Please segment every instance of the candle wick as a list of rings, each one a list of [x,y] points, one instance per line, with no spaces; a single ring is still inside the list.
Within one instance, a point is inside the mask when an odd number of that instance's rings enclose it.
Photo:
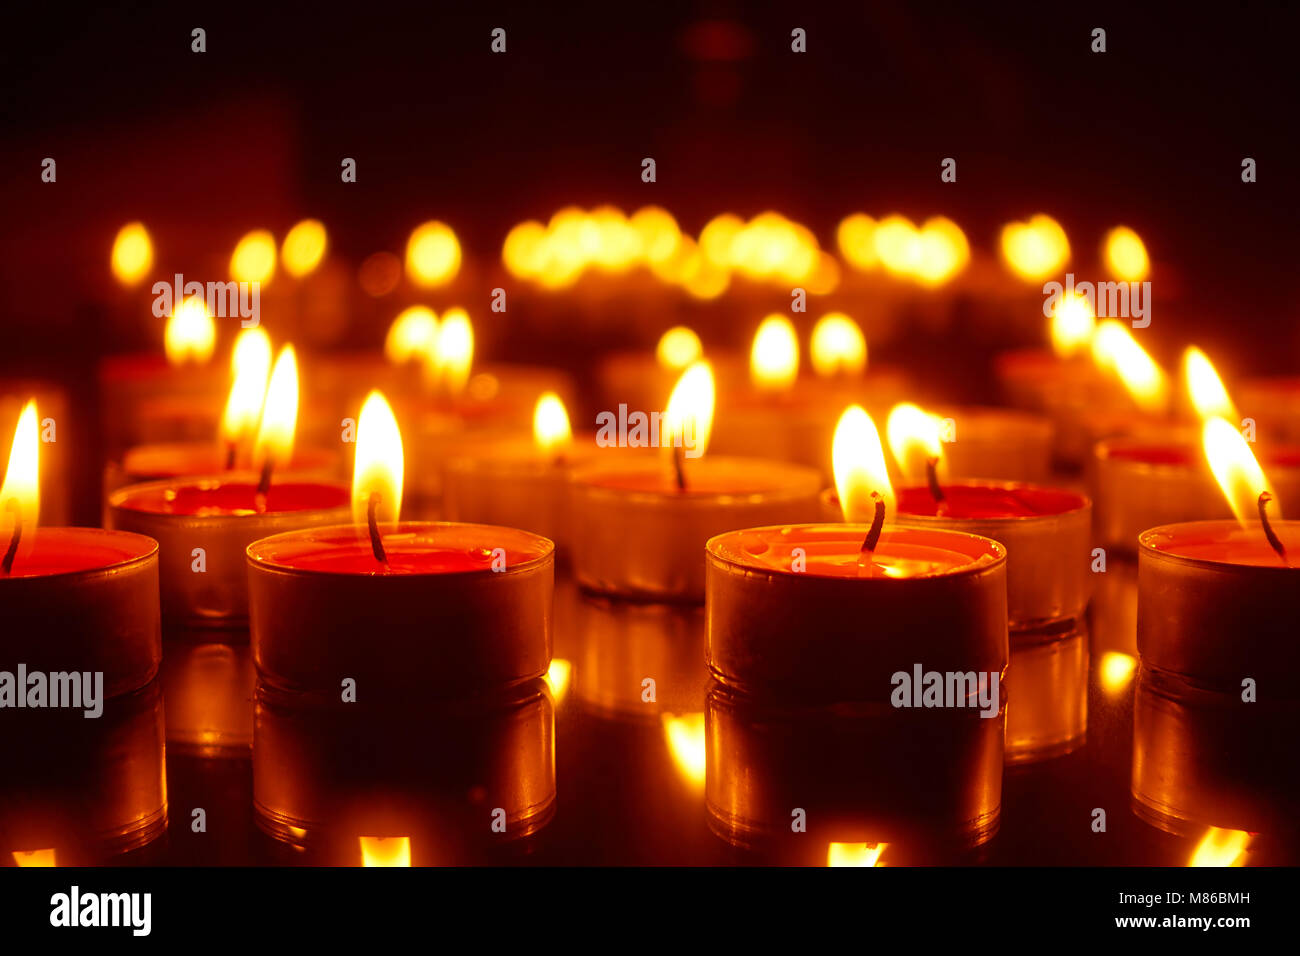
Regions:
[[[259,512],[264,512],[266,508],[266,500],[270,487],[275,463],[273,457],[268,455],[264,461],[256,491],[256,499]]]
[[[875,503],[874,517],[870,528],[864,540],[861,550],[862,557],[866,557],[872,554],[876,548],[882,533],[885,516],[885,502],[877,492],[872,492],[871,497]]]
[[[236,462],[237,446],[236,442],[232,441],[227,443],[227,447],[225,463],[225,470],[229,471],[234,469]]]
[[[678,444],[674,443],[672,456],[676,483],[678,490],[684,492],[686,489],[686,482],[684,468],[684,455],[683,446]]]
[[[23,531],[21,510],[16,499],[9,499],[5,505],[6,510],[14,512],[14,526],[9,545],[0,563],[0,572],[7,576],[11,573]]]
[[[377,507],[380,501],[380,496],[378,492],[372,492],[369,499],[367,510],[367,517],[370,540],[373,554],[377,562],[387,566],[388,562],[377,522]]]
[[[926,472],[929,489],[931,495],[936,504],[942,504],[946,497],[939,483],[938,478],[937,470],[940,459],[937,456],[928,458],[926,465]]]
[[[1269,544],[1278,555],[1284,564],[1289,567],[1290,563],[1284,546],[1271,525],[1267,515],[1266,507],[1269,502],[1273,500],[1273,496],[1269,491],[1264,491],[1259,494],[1257,505],[1265,536]]]

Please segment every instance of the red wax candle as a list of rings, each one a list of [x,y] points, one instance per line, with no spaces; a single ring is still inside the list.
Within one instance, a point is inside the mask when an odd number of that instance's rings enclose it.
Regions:
[[[398,688],[460,694],[541,677],[550,665],[554,546],[549,540],[527,532],[494,526],[431,522],[404,522],[382,533],[385,561],[378,560],[365,528],[339,526],[279,534],[253,543],[247,548],[251,637],[255,662],[263,680],[288,690],[338,694],[343,679],[355,680],[358,695],[386,695]]]
[[[350,491],[343,483],[319,481],[272,481],[266,496],[259,495],[255,476],[237,473],[229,475],[154,482],[128,486],[109,495],[105,521],[111,527],[149,535],[159,542],[162,610],[165,620],[192,626],[242,627],[247,617],[247,580],[244,550],[254,540],[287,530],[337,523],[348,518]]]

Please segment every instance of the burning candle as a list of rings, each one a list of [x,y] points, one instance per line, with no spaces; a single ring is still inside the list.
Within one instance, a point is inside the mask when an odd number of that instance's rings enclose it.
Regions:
[[[1209,463],[1237,521],[1198,521],[1151,528],[1139,536],[1138,648],[1141,662],[1136,710],[1132,790],[1137,812],[1155,825],[1179,833],[1209,825],[1260,833],[1291,829],[1300,782],[1291,746],[1300,723],[1295,694],[1286,679],[1300,664],[1300,653],[1293,638],[1294,602],[1300,580],[1291,562],[1300,551],[1300,523],[1280,521],[1271,486],[1241,435],[1226,421],[1215,416],[1203,426],[1203,443]]]
[[[337,694],[342,681],[353,680],[358,694],[392,694],[394,690],[464,692],[543,677],[550,662],[554,545],[545,538],[515,529],[476,524],[401,522],[403,444],[392,410],[381,394],[372,392],[360,414],[352,493],[353,524],[271,535],[247,547],[251,634],[254,657],[261,680],[288,690]]]
[[[0,604],[6,621],[4,644],[6,663],[29,675],[27,681],[0,682],[0,707],[52,706],[46,695],[54,693],[47,676],[62,671],[87,678],[77,683],[83,694],[98,692],[101,700],[140,689],[156,675],[161,654],[158,602],[158,544],[143,535],[95,529],[39,526],[39,432],[36,402],[28,402],[19,417],[0,494]]]
[[[165,621],[178,626],[241,628],[248,618],[248,593],[244,549],[253,541],[281,531],[336,523],[347,516],[348,490],[345,484],[331,481],[273,477],[276,468],[292,460],[293,435],[297,417],[297,368],[292,349],[287,346],[273,371],[252,454],[254,470],[128,485],[109,495],[105,516],[109,527],[146,534],[159,542],[162,613]]]
[[[670,462],[623,459],[578,468],[573,475],[572,494],[575,575],[580,585],[594,590],[648,598],[699,602],[704,596],[704,544],[713,535],[735,528],[781,520],[810,520],[816,517],[819,476],[813,469],[766,460],[706,456],[713,416],[714,382],[709,364],[700,361],[684,372],[671,397],[656,442],[672,453]]]

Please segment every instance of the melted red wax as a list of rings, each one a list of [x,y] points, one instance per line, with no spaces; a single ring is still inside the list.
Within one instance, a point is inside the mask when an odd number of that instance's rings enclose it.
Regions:
[[[897,489],[899,513],[964,519],[1023,517],[1063,514],[1084,507],[1084,497],[1068,490],[1021,485],[991,486],[952,484],[941,486],[946,500],[941,504],[935,500],[926,486],[911,486]]]
[[[326,510],[347,506],[350,502],[350,493],[344,486],[309,482],[295,482],[273,483],[264,499],[260,500],[255,483],[247,481],[153,484],[128,494],[121,500],[122,507],[140,512],[204,517],[242,514]]]

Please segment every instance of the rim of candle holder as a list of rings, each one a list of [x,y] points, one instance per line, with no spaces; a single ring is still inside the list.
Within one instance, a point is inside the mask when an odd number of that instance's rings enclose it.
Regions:
[[[177,528],[201,528],[243,519],[278,519],[288,516],[309,513],[328,513],[351,514],[351,489],[349,483],[337,479],[308,477],[286,471],[284,476],[288,481],[277,480],[272,484],[281,488],[294,485],[325,486],[342,493],[342,501],[338,504],[323,507],[240,512],[209,515],[196,515],[132,507],[125,503],[126,497],[183,486],[209,490],[213,487],[228,484],[248,484],[255,487],[260,479],[258,473],[247,470],[239,470],[217,475],[183,476],[128,484],[110,492],[105,503],[105,510],[110,512],[166,518]]]
[[[1292,566],[1280,564],[1257,564],[1182,555],[1155,547],[1152,542],[1159,535],[1169,535],[1176,531],[1187,533],[1197,530],[1241,530],[1242,526],[1236,519],[1228,518],[1173,523],[1154,527],[1141,532],[1138,537],[1138,555],[1140,559],[1171,563],[1188,568],[1215,572],[1226,575],[1245,575],[1256,576],[1262,574],[1273,576],[1300,575],[1300,565]],[[1283,528],[1300,529],[1300,520],[1270,519],[1270,525],[1276,530]]]
[[[100,566],[64,571],[53,571],[36,575],[17,573],[21,566],[20,562],[15,562],[15,573],[8,575],[0,575],[0,587],[19,587],[18,582],[46,582],[80,576],[91,577],[107,577],[135,568],[159,557],[159,543],[151,537],[133,531],[75,526],[38,526],[35,531],[36,538],[44,530],[74,531],[96,536],[109,536],[115,539],[125,536],[135,539],[146,549],[138,555]]]
[[[462,528],[494,529],[528,537],[544,543],[545,549],[536,556],[517,563],[510,563],[502,570],[494,570],[491,566],[461,570],[442,570],[414,571],[370,576],[374,578],[393,580],[407,580],[427,577],[441,580],[486,575],[505,577],[528,572],[555,561],[556,547],[554,541],[540,534],[516,528],[473,522],[411,520],[398,522],[396,526],[382,531],[385,540],[413,529]],[[260,571],[282,574],[315,577],[357,576],[357,572],[297,567],[254,553],[254,549],[263,549],[293,538],[306,539],[329,533],[346,533],[349,539],[365,542],[364,527],[354,524],[327,525],[281,532],[258,539],[247,546],[245,552],[246,561]]]
[[[913,512],[895,512],[891,517],[892,527],[922,527],[922,523],[934,523],[937,530],[955,522],[975,524],[1020,523],[1049,520],[1057,520],[1092,511],[1093,501],[1088,495],[1069,489],[1035,483],[986,479],[957,479],[943,482],[943,487],[972,487],[1006,489],[1012,488],[1074,496],[1078,501],[1077,506],[1064,511],[1039,514],[974,517],[962,517],[930,515]],[[824,507],[839,511],[840,505],[837,489],[830,487],[821,492],[821,502]],[[928,485],[907,483],[901,484],[897,488],[919,489],[928,490]],[[900,519],[919,522],[915,525],[900,524]],[[986,537],[990,535],[976,535]]]

